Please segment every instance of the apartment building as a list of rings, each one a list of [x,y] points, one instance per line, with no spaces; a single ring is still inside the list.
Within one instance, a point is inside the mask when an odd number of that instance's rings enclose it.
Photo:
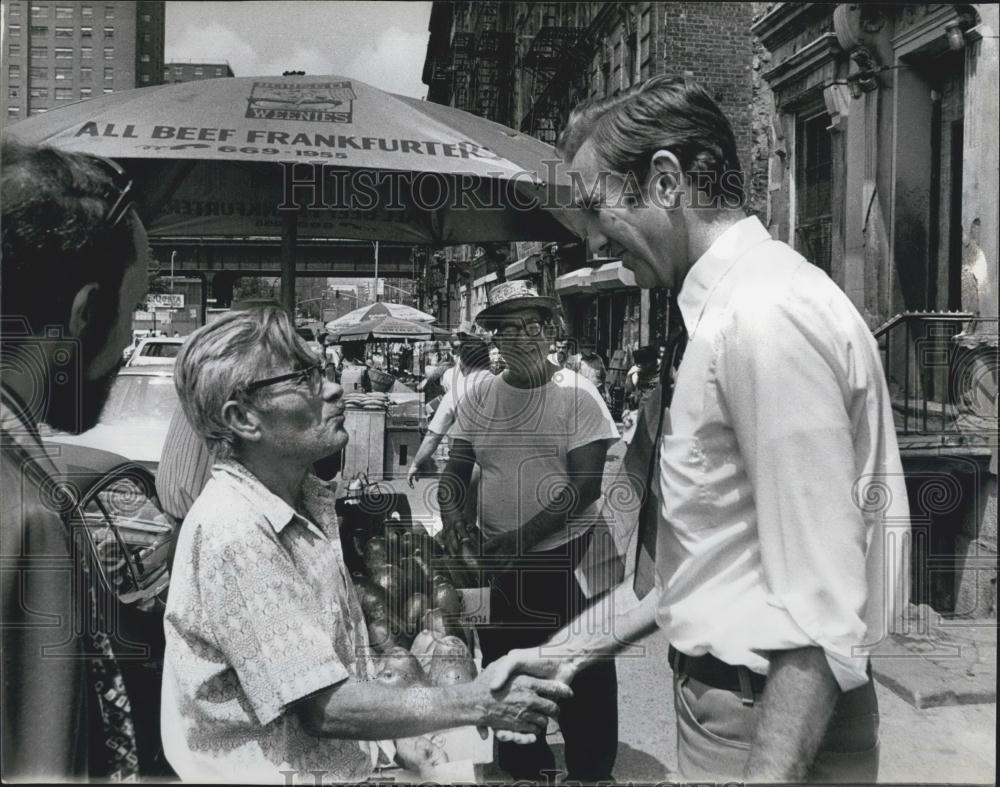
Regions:
[[[89,2],[72,2],[68,0],[3,0],[2,80],[6,122],[10,123],[31,115],[42,113],[67,103],[118,91],[159,84],[162,80],[165,27],[165,3],[161,0],[108,0]]]

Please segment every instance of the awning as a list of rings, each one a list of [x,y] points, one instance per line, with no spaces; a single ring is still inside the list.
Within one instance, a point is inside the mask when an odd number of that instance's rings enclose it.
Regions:
[[[586,268],[580,268],[557,277],[555,284],[556,292],[562,295],[593,294],[597,291],[592,285],[592,279],[593,269],[588,267]]]
[[[600,265],[595,268],[581,268],[559,276],[556,280],[556,290],[560,295],[592,294],[602,291],[637,288],[637,284],[632,272],[623,266],[621,260],[617,260]]]
[[[525,278],[539,272],[540,254],[536,253],[527,256],[507,266],[505,270],[505,279],[510,280]]]

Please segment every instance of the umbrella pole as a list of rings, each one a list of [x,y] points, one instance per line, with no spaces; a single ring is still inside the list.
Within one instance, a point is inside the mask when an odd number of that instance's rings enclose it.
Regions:
[[[297,238],[297,212],[290,211],[283,214],[283,220],[281,244],[281,278],[280,301],[282,306],[294,321],[295,311],[295,253]]]

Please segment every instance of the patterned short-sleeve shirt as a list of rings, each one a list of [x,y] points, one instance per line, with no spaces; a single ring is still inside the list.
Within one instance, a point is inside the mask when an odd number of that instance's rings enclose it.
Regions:
[[[166,756],[182,780],[284,783],[291,769],[307,780],[306,771],[324,771],[324,781],[358,781],[371,774],[374,747],[366,742],[314,737],[306,732],[290,706],[308,695],[347,680],[363,680],[373,675],[363,615],[344,564],[334,510],[334,495],[319,479],[309,475],[303,486],[305,517],[272,493],[239,462],[218,462],[211,479],[184,519],[175,556],[165,619],[166,650],[162,694],[162,734]]]

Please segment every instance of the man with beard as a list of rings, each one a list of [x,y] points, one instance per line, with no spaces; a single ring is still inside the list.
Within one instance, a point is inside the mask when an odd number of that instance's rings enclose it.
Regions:
[[[620,435],[597,388],[577,373],[547,361],[548,348],[556,332],[554,299],[541,296],[523,280],[499,284],[489,292],[490,305],[477,316],[477,322],[491,332],[508,366],[502,374],[482,381],[465,396],[450,434],[451,452],[438,492],[446,546],[455,556],[476,549],[474,532],[463,519],[463,502],[468,493],[474,463],[479,463],[478,520],[482,533],[482,567],[491,577],[490,624],[478,628],[485,664],[497,661],[513,648],[536,647],[590,604],[573,573],[593,540],[594,504],[599,500],[606,452]],[[588,782],[610,781],[617,748],[617,685],[614,661],[604,660],[576,676],[573,698],[561,704],[560,724],[564,739],[568,779]],[[555,768],[553,755],[543,737],[529,746],[500,742],[498,765],[516,779],[538,781]]]
[[[4,144],[2,151],[2,312],[0,434],[0,536],[5,563],[0,582],[3,621],[2,776],[4,780],[64,780],[89,776],[122,780],[136,775],[135,740],[127,697],[106,634],[89,624],[95,614],[87,587],[88,553],[74,549],[55,488],[58,474],[39,438],[37,423],[46,422],[53,428],[78,434],[96,424],[131,337],[131,316],[146,290],[148,258],[146,232],[133,209],[131,181],[112,163],[95,157]]]

